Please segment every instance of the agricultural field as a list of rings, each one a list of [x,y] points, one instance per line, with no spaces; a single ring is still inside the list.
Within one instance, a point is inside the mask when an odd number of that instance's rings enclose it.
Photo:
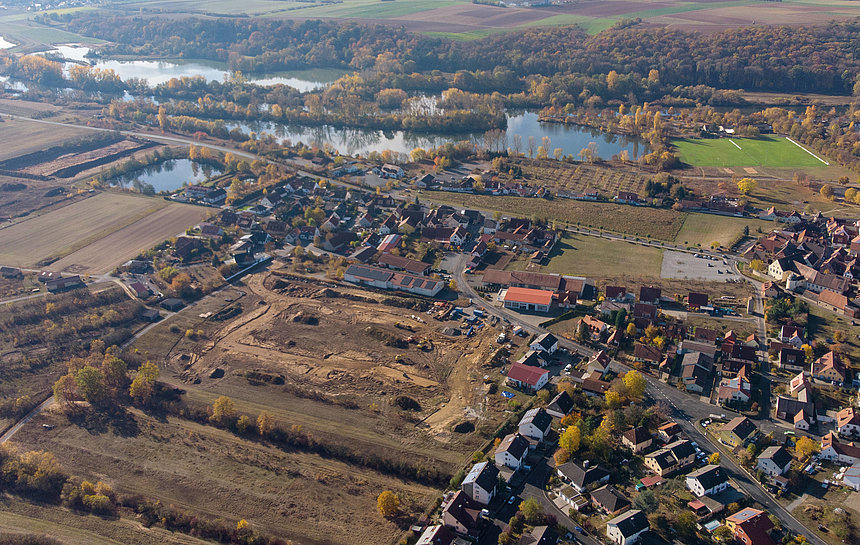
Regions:
[[[344,457],[342,453],[389,460],[442,473],[445,483],[490,437],[503,418],[507,401],[499,395],[488,395],[484,375],[500,376],[488,364],[497,332],[488,327],[473,338],[449,337],[440,332],[446,324],[409,306],[416,299],[289,276],[275,265],[275,270],[246,277],[242,290],[230,289],[208,297],[152,328],[129,348],[160,364],[160,380],[181,389],[187,404],[200,407],[225,394],[233,400],[239,413],[254,417],[265,409],[283,429],[298,429],[331,448],[334,454],[323,457],[311,450],[289,449],[177,416],[156,417],[131,409],[120,430],[112,424],[102,429],[84,429],[57,412],[46,412],[20,430],[11,443],[18,451],[41,449],[53,451],[71,474],[109,482],[119,494],[137,494],[184,508],[205,518],[244,519],[263,532],[307,544],[373,544],[393,542],[404,530],[404,521],[418,518],[440,492],[441,484],[375,468]],[[381,518],[376,509],[376,495],[389,488],[400,495],[406,517],[392,521]],[[103,521],[104,528],[87,530],[115,540],[124,520]],[[50,520],[65,528],[79,528],[79,519],[51,514]],[[405,340],[408,335],[423,340],[423,349]],[[46,432],[41,425],[46,423],[57,427]]]
[[[641,18],[649,24],[715,33],[726,28],[752,24],[799,24],[822,23],[835,19],[856,17],[860,12],[856,5],[845,1],[813,0],[809,2],[784,2],[773,4],[743,0],[718,3],[674,0],[644,0],[629,2],[618,0],[577,2],[538,8],[499,7],[473,4],[465,0],[445,0],[433,3],[420,0],[399,0],[388,2],[373,0],[347,0],[335,3],[289,1],[276,3],[260,0],[238,3],[227,0],[140,0],[127,3],[133,10],[137,7],[181,13],[264,16],[299,19],[320,18],[335,18],[401,25],[411,30],[454,40],[475,40],[497,33],[532,27],[578,25],[593,35],[626,18]]]
[[[682,161],[693,166],[730,167],[750,167],[746,174],[754,177],[757,173],[753,167],[779,167],[783,168],[802,167],[815,167],[826,166],[825,162],[783,137],[763,136],[758,138],[681,139],[672,141],[678,150]]]
[[[511,164],[516,164],[523,170],[521,179],[515,179],[507,173],[503,172],[499,175],[500,180],[513,182],[524,181],[545,185],[553,192],[564,190],[579,192],[587,190],[598,190],[602,195],[613,197],[620,191],[631,191],[643,196],[645,184],[650,175],[641,175],[629,166],[617,167],[596,166],[583,163],[574,164],[552,160],[515,160],[508,160],[507,168]]]
[[[421,200],[461,207],[473,208],[491,213],[495,211],[516,217],[543,219],[558,223],[557,227],[561,228],[563,223],[666,241],[674,241],[682,227],[687,214],[665,209],[638,207],[609,203],[600,203],[562,199],[547,200],[536,198],[465,194],[436,191],[421,191],[418,196]]]
[[[0,118],[0,132],[3,136],[3,145],[0,149],[0,162],[20,156],[46,149],[74,139],[92,134],[91,130],[84,128],[77,128],[69,126],[58,126],[32,122],[27,120]],[[0,100],[0,111],[5,112],[10,111],[14,107],[18,111],[23,111],[30,115],[37,112],[54,112],[55,108],[47,104],[48,108],[26,109],[15,101],[6,101]]]
[[[565,233],[557,244],[546,265],[533,265],[527,258],[511,262],[507,269],[552,273],[591,277],[618,276],[634,270],[642,277],[660,277],[663,250],[623,241],[608,240],[585,235]]]
[[[713,243],[718,243],[720,247],[727,249],[731,245],[737,242],[743,234],[744,227],[749,227],[750,236],[756,236],[760,233],[767,233],[780,227],[778,223],[751,218],[742,218],[699,213],[692,213],[687,216],[674,242],[688,246],[699,246],[703,248],[710,248]]]
[[[10,266],[34,267],[42,263],[53,263],[52,269],[59,271],[105,273],[144,250],[169,237],[177,234],[205,218],[211,212],[206,208],[167,202],[161,199],[145,197],[131,194],[102,193],[95,196],[0,229],[0,263]]]

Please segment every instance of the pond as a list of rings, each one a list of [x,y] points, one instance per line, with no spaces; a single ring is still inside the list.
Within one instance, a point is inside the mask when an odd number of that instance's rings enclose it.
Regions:
[[[145,80],[152,87],[175,78],[201,76],[209,80],[222,81],[231,73],[223,63],[201,60],[187,61],[121,60],[90,58],[86,56],[90,51],[88,47],[73,45],[65,45],[48,52],[78,63],[85,62],[102,69],[113,69],[123,81],[133,78]],[[338,69],[310,69],[275,73],[267,75],[245,75],[246,81],[265,86],[284,84],[304,92],[310,91],[324,87],[344,75],[346,71]]]
[[[175,159],[166,161],[160,164],[129,173],[111,181],[111,185],[132,186],[137,179],[141,183],[151,185],[156,192],[167,191],[173,191],[182,187],[184,183],[195,184],[203,182],[222,173],[219,169],[206,165],[202,165],[188,159]]]
[[[0,36],[0,49],[9,49],[16,46],[17,44],[11,42],[6,39],[2,36]]]
[[[267,122],[227,122],[224,126],[274,136],[283,142],[328,145],[345,155],[366,154],[373,151],[380,152],[388,150],[406,154],[417,147],[428,149],[449,142],[470,141],[481,145],[484,133],[440,134],[341,128],[329,126],[308,126]],[[571,154],[578,157],[581,150],[588,147],[591,142],[595,143],[599,158],[608,159],[624,150],[628,152],[630,159],[636,159],[649,151],[647,145],[639,138],[611,134],[581,126],[539,122],[537,113],[526,112],[508,115],[507,147],[514,147],[517,135],[521,141],[519,152],[528,153],[529,136],[534,137],[537,146],[541,144],[543,136],[550,139],[549,150],[550,156],[555,148],[561,148],[565,155]]]

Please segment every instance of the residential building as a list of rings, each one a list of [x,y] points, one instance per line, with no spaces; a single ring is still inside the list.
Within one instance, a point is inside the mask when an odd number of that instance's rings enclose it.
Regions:
[[[847,407],[837,412],[836,427],[837,433],[841,436],[860,436],[860,411],[859,411],[853,407]]]
[[[612,485],[605,485],[591,492],[591,498],[593,503],[607,515],[614,516],[626,510],[631,506],[631,502]]]
[[[698,497],[716,494],[724,490],[728,487],[728,477],[719,465],[710,464],[687,475],[686,480],[686,486],[692,493]]]
[[[561,480],[573,487],[577,492],[581,493],[599,486],[608,483],[610,477],[610,473],[598,465],[592,466],[586,461],[581,465],[574,462],[568,462],[557,467],[557,472]]]
[[[442,511],[441,520],[444,525],[453,529],[456,533],[469,536],[470,535],[474,536],[483,506],[469,497],[464,491],[458,490],[452,497],[442,504]]]
[[[766,512],[752,508],[746,508],[726,518],[726,526],[732,533],[736,540],[745,545],[775,545],[768,533],[775,527]]]
[[[527,411],[519,423],[518,427],[520,435],[534,440],[540,443],[544,440],[551,429],[552,418],[543,408],[533,408]]]
[[[835,433],[830,432],[821,439],[821,445],[820,458],[845,465],[851,465],[860,462],[860,446],[852,442],[841,442]]]
[[[649,303],[653,305],[659,305],[662,296],[662,292],[661,288],[652,286],[641,286],[639,294],[639,301],[645,303]]]
[[[734,418],[722,427],[719,432],[720,441],[732,447],[744,446],[755,438],[757,431],[755,424],[746,417],[739,416]]]
[[[678,434],[682,432],[680,425],[673,421],[669,421],[662,424],[658,427],[657,432],[658,437],[665,443],[669,443],[673,441]]]
[[[691,465],[695,462],[696,454],[695,449],[690,441],[686,440],[677,440],[656,451],[646,455],[644,461],[645,466],[659,476],[664,477],[671,475],[680,471]]]
[[[792,459],[791,455],[783,446],[771,446],[766,449],[758,456],[756,468],[771,476],[778,476],[786,474],[790,468]]]
[[[607,522],[606,533],[608,538],[614,543],[618,545],[633,545],[641,540],[642,535],[651,529],[647,518],[642,510],[630,510],[612,519]]]
[[[496,466],[485,461],[474,465],[461,484],[461,490],[473,500],[483,505],[488,505],[494,496],[498,482],[499,471]]]
[[[518,545],[557,545],[559,538],[558,533],[550,526],[543,525],[535,527],[529,532],[521,536]]]
[[[751,384],[746,378],[744,374],[740,374],[733,378],[726,378],[721,381],[718,392],[718,399],[721,404],[744,404],[749,402],[751,398]]]
[[[796,372],[805,370],[806,365],[806,353],[798,348],[788,347],[782,347],[779,351],[779,367],[789,371]]]
[[[545,352],[551,355],[558,349],[558,339],[551,333],[547,332],[536,338],[530,345],[530,349],[541,352]]]
[[[811,368],[811,376],[815,379],[826,381],[837,384],[845,383],[846,373],[845,367],[839,355],[832,351],[831,351],[812,362]]]
[[[652,364],[658,364],[663,358],[663,354],[661,350],[656,347],[637,342],[634,344],[634,361]]]
[[[424,277],[362,265],[351,264],[344,273],[344,281],[357,284],[362,284],[388,290],[400,290],[431,297],[435,296],[445,287],[443,282]]]
[[[567,391],[561,390],[550,402],[546,408],[546,412],[552,416],[561,419],[572,411],[574,407],[574,403]]]
[[[634,454],[639,454],[651,446],[653,442],[653,438],[646,428],[642,427],[636,427],[625,431],[622,435],[621,443],[632,450]]]
[[[415,545],[453,545],[454,541],[456,537],[453,532],[443,525],[431,525],[426,528],[419,538]]]
[[[538,367],[545,367],[547,363],[545,359],[542,357],[541,353],[533,350],[530,350],[517,360],[517,364],[518,363],[525,365],[533,366]]]
[[[518,363],[513,363],[509,369],[507,375],[506,380],[509,385],[522,389],[528,392],[535,392],[545,386],[549,378],[549,371],[540,368]]]

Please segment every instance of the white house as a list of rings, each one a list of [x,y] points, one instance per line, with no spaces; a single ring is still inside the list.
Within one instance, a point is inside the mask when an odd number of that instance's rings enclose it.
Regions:
[[[848,407],[837,412],[837,424],[836,429],[838,434],[844,436],[860,436],[860,411],[855,410],[853,407]]]
[[[851,442],[841,443],[833,432],[830,432],[821,439],[821,445],[820,458],[844,465],[852,465],[860,462],[860,447]]]
[[[488,505],[494,496],[498,480],[499,471],[496,466],[485,461],[474,465],[461,484],[461,490],[474,500],[484,505]]]
[[[543,408],[533,408],[527,411],[519,423],[518,429],[520,435],[537,441],[542,443],[551,428],[552,418]]]
[[[544,333],[535,339],[530,345],[530,349],[540,352],[544,352],[548,354],[553,354],[558,348],[558,339],[551,333]]]
[[[607,522],[606,533],[608,538],[614,543],[621,545],[632,545],[640,541],[642,535],[651,529],[647,518],[641,510],[630,510],[614,518]]]
[[[517,470],[522,466],[529,452],[529,441],[518,433],[514,434],[510,434],[504,438],[496,449],[494,458],[497,466],[505,466],[511,469]]]
[[[771,446],[766,449],[758,456],[756,468],[771,476],[778,476],[786,474],[790,469],[792,458],[789,452],[783,446]]]
[[[728,487],[728,478],[720,466],[711,464],[704,467],[687,475],[686,480],[687,487],[698,497],[718,493],[724,490]]]

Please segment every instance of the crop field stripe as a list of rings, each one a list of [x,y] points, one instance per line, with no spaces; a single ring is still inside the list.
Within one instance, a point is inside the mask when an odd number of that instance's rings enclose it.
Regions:
[[[829,167],[829,163],[816,155],[789,137],[786,137],[787,140],[795,145],[813,157],[817,159]]]

